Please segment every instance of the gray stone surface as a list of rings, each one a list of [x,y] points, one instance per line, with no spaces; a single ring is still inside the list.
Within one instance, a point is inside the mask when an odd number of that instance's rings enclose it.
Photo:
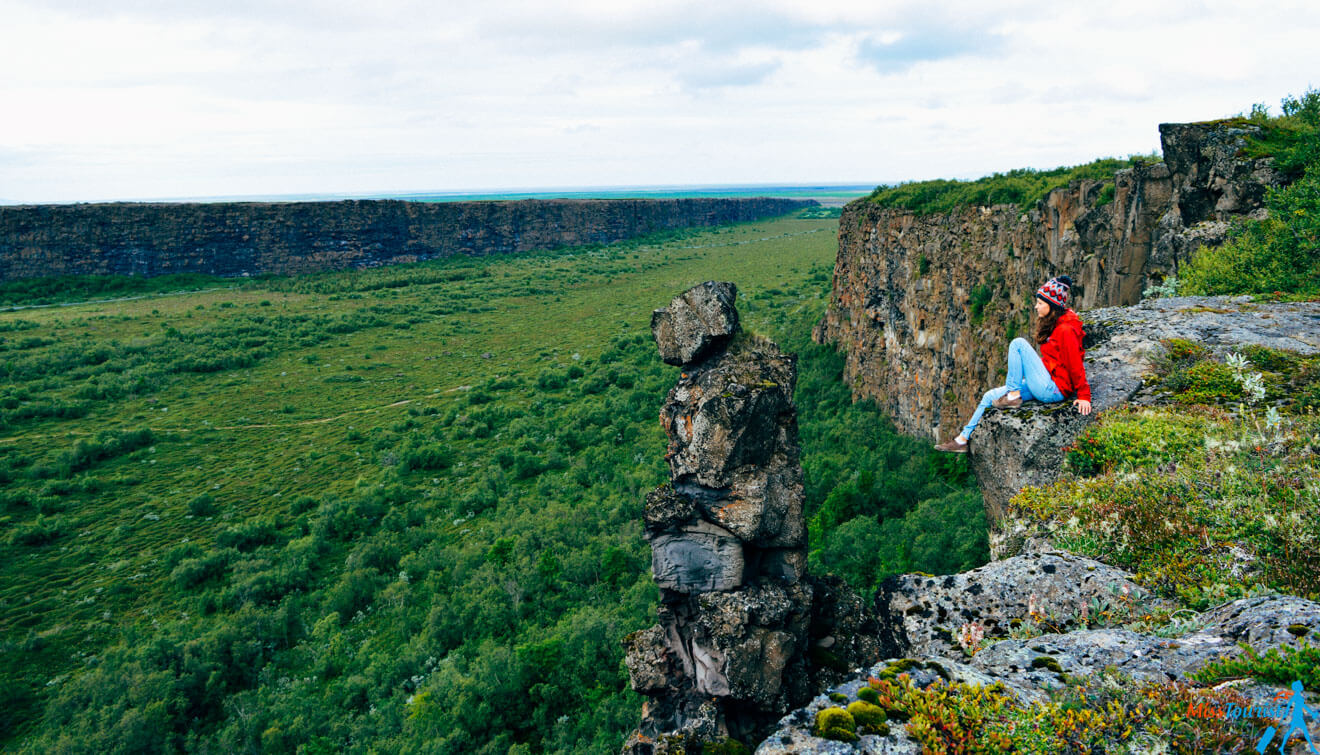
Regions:
[[[1075,627],[1083,611],[1096,599],[1114,605],[1127,601],[1149,605],[1163,604],[1130,580],[1128,572],[1085,557],[1059,552],[1018,556],[959,574],[946,576],[899,575],[885,581],[877,593],[875,610],[886,645],[882,650],[886,655],[956,656],[962,653],[954,638],[961,625],[975,622],[984,627],[986,638],[1009,636],[1013,622],[1029,621],[1033,610],[1055,628]]]
[[[724,344],[738,329],[738,316],[735,308],[736,288],[733,283],[708,281],[693,288],[674,298],[667,307],[653,311],[651,328],[663,361],[676,366],[690,364],[708,355]]]
[[[741,542],[728,531],[707,522],[696,522],[675,533],[659,535],[652,540],[652,569],[656,584],[663,589],[686,593],[734,589],[743,583],[744,560]]]
[[[682,490],[682,483],[693,483],[716,491],[731,486],[736,469],[748,465],[765,466],[777,449],[782,450],[791,445],[796,453],[796,426],[792,395],[796,374],[795,357],[781,354],[771,341],[744,336],[734,342],[722,356],[703,368],[683,373],[661,410],[661,422],[671,442],[667,453],[673,481]]]
[[[738,468],[730,475],[730,487],[713,491],[699,486],[690,486],[696,493],[695,501],[705,517],[724,526],[745,542],[762,547],[800,547],[805,545],[806,530],[802,513],[803,493],[800,475],[795,475],[782,460],[767,467],[749,465]]]

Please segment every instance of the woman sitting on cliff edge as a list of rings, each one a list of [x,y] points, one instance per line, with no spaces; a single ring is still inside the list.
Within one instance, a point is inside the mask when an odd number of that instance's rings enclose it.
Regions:
[[[1033,398],[1043,402],[1059,402],[1071,395],[1075,396],[1074,404],[1084,416],[1091,412],[1090,393],[1083,364],[1083,325],[1075,312],[1067,307],[1072,280],[1067,276],[1058,276],[1045,283],[1036,292],[1035,310],[1038,316],[1035,339],[1041,345],[1039,355],[1025,338],[1015,338],[1010,344],[1008,352],[1006,385],[987,390],[971,418],[960,434],[950,441],[935,446],[936,450],[959,453],[967,452],[969,439],[987,407],[1014,408]]]

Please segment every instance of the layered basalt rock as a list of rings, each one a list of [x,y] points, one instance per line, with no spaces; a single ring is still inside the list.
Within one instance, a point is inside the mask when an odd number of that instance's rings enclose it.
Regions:
[[[660,413],[667,437],[671,481],[648,495],[644,515],[645,533],[652,546],[654,578],[660,589],[659,624],[624,639],[632,687],[648,697],[640,726],[623,749],[629,753],[700,751],[702,744],[728,737],[757,742],[780,715],[810,697],[806,655],[810,641],[812,586],[805,580],[806,536],[793,390],[796,378],[795,357],[781,353],[773,343],[738,331],[734,285],[709,282],[682,294],[653,316],[653,331],[665,361],[680,360],[683,370]]]
[[[322,270],[362,268],[458,255],[479,256],[525,252],[581,244],[609,243],[659,231],[760,220],[818,204],[814,201],[771,198],[694,198],[686,199],[552,200],[465,202],[425,202],[386,200],[268,203],[121,203],[0,207],[0,281],[51,275],[133,275],[146,277],[174,273],[200,273],[223,276],[250,276],[264,273],[293,274]]]
[[[1112,196],[1101,181],[1082,180],[1054,191],[1025,214],[1015,206],[969,207],[951,213],[927,215],[879,207],[862,198],[844,207],[830,306],[812,336],[820,343],[832,343],[846,353],[844,377],[857,397],[875,399],[905,433],[943,439],[956,433],[986,389],[1003,383],[1006,347],[1014,336],[1028,335],[1033,323],[1032,292],[1050,276],[1066,273],[1074,279],[1072,306],[1079,310],[1135,304],[1145,288],[1172,274],[1200,245],[1221,243],[1231,219],[1260,214],[1265,193],[1280,181],[1269,160],[1247,157],[1243,148],[1256,127],[1238,122],[1161,125],[1164,163],[1142,164],[1116,173]]]

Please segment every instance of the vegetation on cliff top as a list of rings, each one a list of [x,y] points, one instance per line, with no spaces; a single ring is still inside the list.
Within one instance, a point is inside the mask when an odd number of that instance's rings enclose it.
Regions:
[[[1284,97],[1281,116],[1270,117],[1263,106],[1256,106],[1247,121],[1262,128],[1261,136],[1248,143],[1249,155],[1274,157],[1274,166],[1292,183],[1270,192],[1265,201],[1270,216],[1263,220],[1240,220],[1230,232],[1230,240],[1218,248],[1204,248],[1196,253],[1180,273],[1183,294],[1284,294],[1296,299],[1320,297],[1320,90],[1310,90],[1299,98]]]
[[[880,186],[865,200],[881,207],[910,210],[919,215],[951,212],[964,207],[1009,204],[1016,205],[1021,212],[1028,211],[1055,189],[1066,186],[1073,181],[1086,179],[1113,182],[1115,172],[1137,165],[1159,162],[1161,158],[1157,154],[1125,158],[1103,158],[1081,165],[1042,170],[1024,168],[967,181],[940,179],[904,183],[892,186]]]
[[[1057,546],[1131,570],[1139,582],[1196,610],[1264,590],[1275,590],[1320,600],[1320,459],[1317,455],[1320,419],[1314,412],[1320,400],[1320,359],[1262,347],[1244,349],[1247,379],[1193,343],[1174,341],[1152,379],[1177,401],[1164,407],[1110,410],[1081,434],[1066,453],[1071,476],[1046,488],[1025,488],[1013,501],[1013,508],[1034,520]],[[1267,410],[1247,406],[1256,397]],[[1244,383],[1257,386],[1255,391],[1241,389]]]

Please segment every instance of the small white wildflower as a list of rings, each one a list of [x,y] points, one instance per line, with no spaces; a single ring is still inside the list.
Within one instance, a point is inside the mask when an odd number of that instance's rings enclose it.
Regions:
[[[961,626],[958,631],[957,640],[963,651],[974,655],[984,637],[984,629],[978,622],[971,622]]]
[[[1267,411],[1265,417],[1266,426],[1268,429],[1275,430],[1281,425],[1282,419],[1277,407],[1271,406]]]

